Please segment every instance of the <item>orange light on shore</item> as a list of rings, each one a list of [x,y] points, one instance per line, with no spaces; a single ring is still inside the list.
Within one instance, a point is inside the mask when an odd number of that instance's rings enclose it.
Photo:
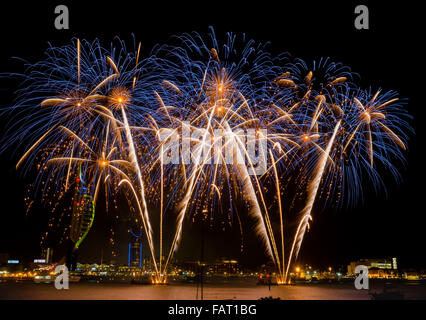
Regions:
[[[152,284],[161,285],[167,284],[167,276],[163,274],[157,274],[156,276],[151,279]]]

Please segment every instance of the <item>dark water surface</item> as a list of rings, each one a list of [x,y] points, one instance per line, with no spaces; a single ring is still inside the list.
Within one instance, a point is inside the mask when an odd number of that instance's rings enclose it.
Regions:
[[[205,299],[212,299],[254,300],[270,296],[284,300],[301,300],[305,299],[332,300],[368,300],[373,297],[368,293],[377,292],[382,292],[384,286],[393,286],[392,290],[402,293],[404,299],[426,299],[426,283],[422,282],[396,281],[391,283],[387,281],[370,281],[370,290],[355,290],[353,282],[337,283],[317,283],[309,284],[303,283],[292,286],[271,286],[270,291],[268,286],[257,286],[253,280],[238,279],[240,280],[224,281],[217,283],[205,283],[203,293]],[[141,285],[136,285],[125,283],[92,283],[88,282],[70,283],[69,290],[56,290],[53,284],[38,284],[25,282],[6,282],[0,283],[0,299],[21,299],[60,300],[64,299],[71,300],[111,300],[164,300],[195,299],[200,298],[200,288],[194,283],[174,283],[165,286]]]

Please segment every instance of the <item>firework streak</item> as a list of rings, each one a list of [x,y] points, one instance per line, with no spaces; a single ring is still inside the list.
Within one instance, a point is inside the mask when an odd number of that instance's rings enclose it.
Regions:
[[[92,42],[73,40],[71,45],[48,48],[45,60],[29,65],[22,76],[24,86],[16,92],[17,104],[2,111],[12,119],[2,145],[2,151],[13,145],[27,146],[16,165],[24,174],[36,169],[35,191],[45,199],[61,201],[72,187],[77,176],[83,179],[95,202],[100,201],[99,194],[104,189],[107,205],[124,190],[129,203],[135,206],[145,233],[155,271],[154,283],[165,283],[168,266],[179,246],[186,217],[199,215],[210,220],[219,213],[228,215],[230,221],[240,221],[241,214],[236,207],[245,208],[268,254],[277,266],[279,283],[287,283],[290,266],[297,258],[303,238],[318,204],[333,201],[341,206],[354,204],[363,196],[361,187],[366,180],[378,190],[382,188],[381,171],[387,170],[398,180],[397,162],[403,162],[410,128],[408,122],[410,118],[396,92],[363,90],[353,82],[354,75],[347,66],[323,58],[309,65],[286,54],[272,56],[264,45],[229,34],[221,47],[212,28],[206,40],[196,33],[186,34],[176,38],[179,44],[156,46],[146,58],[140,58],[141,44],[128,51],[123,41],[118,40],[107,50],[96,40]],[[176,214],[175,228],[168,246],[164,244],[163,222]],[[153,224],[154,214],[160,214],[158,226]],[[272,196],[276,198],[272,208],[267,203]],[[164,249],[168,252],[165,261],[161,259]],[[297,209],[297,202],[303,202],[302,210]],[[152,206],[160,208],[160,212],[151,210]],[[291,245],[286,255],[286,241]]]

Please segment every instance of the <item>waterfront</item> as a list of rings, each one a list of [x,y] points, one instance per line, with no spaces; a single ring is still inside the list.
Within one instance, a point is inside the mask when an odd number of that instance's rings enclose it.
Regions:
[[[69,290],[56,290],[53,284],[38,284],[27,281],[20,282],[6,282],[0,283],[0,299],[27,300],[191,300],[200,299],[200,288],[194,283],[183,284],[179,283],[173,283],[164,286],[144,285],[134,285],[126,283],[95,283],[88,282],[70,283]],[[355,290],[353,282],[313,283],[302,283],[292,286],[271,286],[270,291],[268,286],[257,286],[252,279],[233,279],[215,283],[205,283],[203,292],[204,300],[256,300],[266,297],[280,298],[282,300],[371,300],[370,292],[379,292],[385,283],[391,284],[387,281],[373,282],[369,290]],[[403,293],[404,299],[426,299],[426,282],[393,281],[392,286],[396,287],[399,292]]]

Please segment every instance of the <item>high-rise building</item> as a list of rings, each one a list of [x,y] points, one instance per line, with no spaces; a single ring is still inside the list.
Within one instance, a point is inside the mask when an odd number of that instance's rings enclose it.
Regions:
[[[74,197],[73,212],[71,224],[71,239],[75,244],[75,248],[79,248],[78,247],[84,239],[88,233],[92,225],[94,218],[94,214],[95,214],[93,198],[88,192],[87,188],[83,186],[77,189]]]
[[[128,266],[136,266],[141,268],[142,266],[142,246],[140,242],[131,242],[133,243],[129,243],[128,263]]]
[[[208,266],[209,273],[210,272],[211,272],[215,274],[228,274],[226,275],[239,273],[241,270],[241,268],[237,260],[231,260],[223,259],[213,264]]]
[[[392,259],[392,265],[394,270],[397,270],[397,259],[398,258],[394,257]]]
[[[95,207],[93,199],[88,190],[84,185],[84,181],[82,179],[82,174],[80,169],[80,174],[76,181],[76,187],[73,202],[73,209],[71,221],[70,239],[71,239],[67,255],[67,267],[71,270],[75,269],[77,262],[77,251],[80,245],[87,235],[93,223],[95,215]]]
[[[132,229],[130,227],[130,232],[133,239],[132,240],[129,244],[128,255],[128,266],[136,266],[141,268],[142,266],[142,240],[141,242],[142,230],[138,235],[134,233]]]
[[[41,259],[39,260],[44,260],[44,264],[45,263],[47,264],[52,263],[53,249],[49,247],[44,247],[42,248],[41,249]]]
[[[393,257],[395,258],[389,259],[360,259],[359,261],[351,262],[348,266],[348,274],[351,275],[355,275],[355,269],[357,265],[364,265],[368,267],[368,269],[373,268],[387,270],[397,270],[397,258]]]

